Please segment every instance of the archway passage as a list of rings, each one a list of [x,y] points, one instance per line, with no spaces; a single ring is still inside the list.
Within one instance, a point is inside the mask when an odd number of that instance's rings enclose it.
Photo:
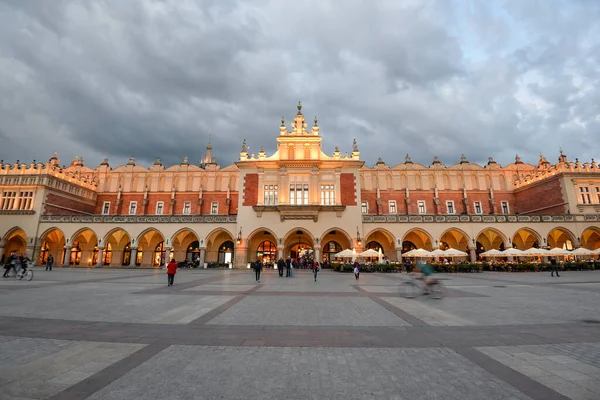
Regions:
[[[413,229],[405,234],[403,241],[403,248],[405,242],[409,242],[417,248],[422,248],[429,251],[433,250],[432,240],[429,234],[421,230]]]
[[[33,255],[27,254],[27,237],[24,231],[20,228],[13,228],[5,235],[4,240],[4,248],[3,255],[7,257],[14,251],[18,257],[21,254],[27,255],[30,259]]]
[[[566,229],[562,228],[556,228],[550,231],[547,237],[547,243],[550,248],[554,248],[556,247],[568,250],[573,250],[574,236],[571,232]]]
[[[295,229],[287,233],[285,241],[285,249],[284,254],[285,258],[291,257],[299,268],[303,268],[309,265],[311,265],[315,257],[313,239],[311,235],[306,230],[300,229]]]
[[[324,263],[327,262],[332,262],[332,260],[334,260],[336,254],[342,251],[342,246],[337,242],[332,240],[328,242],[327,242],[323,248],[323,252],[322,259]]]
[[[82,266],[91,266],[97,264],[98,250],[98,240],[94,231],[88,228],[86,228],[76,233],[72,238],[70,246],[71,250],[70,254],[69,265]]]
[[[172,257],[177,261],[187,260],[194,263],[200,259],[200,249],[199,238],[194,232],[189,229],[184,229],[174,235],[171,242],[172,246],[171,253]]]
[[[324,233],[318,243],[320,243],[322,247],[320,248],[321,252],[317,255],[315,251],[315,257],[320,259],[321,262],[330,262],[335,258],[334,255],[339,252],[345,249],[352,249],[353,247],[351,237],[344,230],[337,228],[332,228]]]
[[[478,258],[481,253],[489,250],[494,249],[502,251],[505,250],[505,239],[503,235],[498,231],[494,229],[485,229],[477,236],[476,241],[476,254]]]
[[[262,228],[254,231],[249,235],[246,241],[247,245],[247,253],[246,258],[248,262],[253,262],[257,260],[261,260],[265,266],[270,267],[276,262],[278,258],[277,239],[272,231]]]
[[[512,239],[512,247],[521,250],[526,250],[530,248],[539,248],[540,246],[539,235],[533,231],[526,229],[519,229],[514,235]]]
[[[277,260],[277,246],[272,242],[267,240],[262,242],[258,247],[256,254],[257,259],[261,261],[265,265],[273,265]]]
[[[381,252],[385,258],[393,261],[397,260],[395,248],[395,238],[389,232],[385,230],[378,229],[371,232],[366,236],[365,241],[366,244],[364,250],[371,249],[377,251],[381,250]]]
[[[123,229],[119,228],[109,233],[105,238],[104,243],[105,245],[102,258],[102,265],[107,266],[127,266],[130,264],[131,250],[130,244],[131,240],[130,235]]]
[[[65,236],[61,230],[56,227],[45,232],[41,237],[40,255],[38,259],[38,263],[45,266],[50,255],[51,255],[54,261],[54,265],[60,265],[64,264],[65,248],[65,243],[66,241]]]
[[[136,258],[136,265],[147,266],[160,266],[165,264],[165,251],[164,236],[158,230],[150,229],[141,234],[138,239],[138,248]]]
[[[585,249],[595,250],[600,248],[600,228],[591,227],[593,228],[588,228],[583,231],[581,235],[581,243],[582,247],[587,248]]]
[[[441,234],[440,239],[439,248],[442,250],[446,250],[450,248],[455,249],[462,251],[469,252],[469,239],[467,235],[463,232],[457,229],[450,229]]]
[[[209,265],[227,267],[234,262],[235,256],[234,238],[226,229],[217,229],[209,234],[206,239],[206,251],[205,262],[209,264]]]

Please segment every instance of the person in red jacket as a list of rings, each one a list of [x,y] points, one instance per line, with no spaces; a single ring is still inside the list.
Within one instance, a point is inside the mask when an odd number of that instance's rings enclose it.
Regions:
[[[173,286],[174,278],[178,266],[175,260],[176,259],[172,259],[167,266],[168,284],[168,286]]]

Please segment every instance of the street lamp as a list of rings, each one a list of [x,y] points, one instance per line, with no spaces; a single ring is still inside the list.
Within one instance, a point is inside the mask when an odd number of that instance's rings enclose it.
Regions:
[[[237,245],[240,245],[241,244],[242,236],[242,228],[241,226],[237,237]]]
[[[359,230],[357,225],[357,242],[359,246],[361,246],[362,240],[361,241]]]

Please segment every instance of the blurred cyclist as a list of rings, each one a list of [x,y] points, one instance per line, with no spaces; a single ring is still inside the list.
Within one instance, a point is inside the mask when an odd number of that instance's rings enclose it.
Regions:
[[[433,279],[433,275],[435,271],[431,265],[422,261],[416,261],[415,268],[412,273],[415,274],[417,279],[423,280],[424,284],[424,295],[430,294],[430,284]]]

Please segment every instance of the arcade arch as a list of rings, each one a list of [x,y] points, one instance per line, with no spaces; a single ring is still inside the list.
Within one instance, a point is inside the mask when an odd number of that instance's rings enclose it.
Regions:
[[[589,227],[584,230],[581,235],[581,246],[587,249],[595,250],[600,248],[600,228],[594,227]]]
[[[541,245],[541,238],[539,234],[533,230],[529,228],[522,228],[515,232],[512,238],[512,247],[521,250],[526,250],[530,248],[539,248]]]
[[[480,253],[493,249],[504,251],[505,249],[505,244],[507,241],[505,235],[498,230],[493,228],[486,228],[479,233],[476,237],[476,254],[478,258]]]
[[[417,248],[422,248],[429,251],[433,251],[433,244],[432,237],[427,232],[420,229],[412,229],[406,233],[403,237],[402,242],[402,253]]]
[[[223,266],[233,263],[234,259],[235,250],[233,234],[224,229],[220,228],[211,232],[206,239],[206,255],[205,262],[210,263],[214,263]]]
[[[393,235],[388,231],[384,229],[375,229],[367,234],[365,238],[365,242],[366,244],[364,250],[372,249],[378,252],[381,248],[381,252],[388,258],[393,261],[397,260],[395,248],[395,239]]]
[[[252,262],[259,260],[268,265],[271,265],[276,262],[278,257],[277,244],[278,241],[276,235],[270,229],[260,228],[249,234],[246,240],[247,261]]]
[[[290,257],[293,259],[302,259],[309,260],[314,259],[314,239],[310,233],[306,230],[301,228],[295,228],[287,233],[284,238],[284,258]]]
[[[320,262],[331,262],[333,255],[345,249],[352,249],[352,239],[345,230],[340,229],[336,227],[327,230],[319,239],[315,239],[320,246],[320,253],[318,256]]]
[[[192,230],[188,228],[184,228],[173,235],[171,239],[171,257],[178,261],[188,260],[188,261],[192,262],[200,257],[200,244],[198,235]]]
[[[84,266],[91,266],[96,264],[98,260],[98,254],[99,250],[98,245],[98,239],[96,234],[91,228],[83,228],[74,234],[68,244],[68,248],[66,253],[69,253],[69,259],[68,261],[69,265]]]
[[[54,227],[47,230],[40,237],[40,254],[37,262],[42,265],[46,264],[49,256],[52,255],[55,265],[64,265],[65,245],[66,241],[64,233],[59,229]]]
[[[166,250],[164,241],[164,237],[161,232],[153,228],[150,228],[141,233],[136,240],[137,242],[136,265],[143,265],[160,266],[165,264],[165,260]]]
[[[550,248],[554,248],[557,247],[569,250],[573,250],[575,242],[575,237],[572,232],[565,228],[558,227],[553,229],[548,233],[547,238],[547,243]]]
[[[131,249],[131,237],[123,228],[116,228],[108,233],[103,239],[104,247],[102,259],[102,265],[109,266],[126,266],[130,265]]]
[[[439,242],[439,248],[442,250],[446,250],[450,248],[456,249],[462,251],[469,252],[470,243],[470,239],[468,235],[463,231],[459,229],[455,228],[450,228],[443,233],[440,237]]]
[[[4,244],[3,251],[3,256],[8,257],[13,250],[18,255],[27,253],[27,237],[23,229],[19,227],[14,227],[6,233],[3,239]],[[26,255],[31,258],[34,257],[30,254]]]

